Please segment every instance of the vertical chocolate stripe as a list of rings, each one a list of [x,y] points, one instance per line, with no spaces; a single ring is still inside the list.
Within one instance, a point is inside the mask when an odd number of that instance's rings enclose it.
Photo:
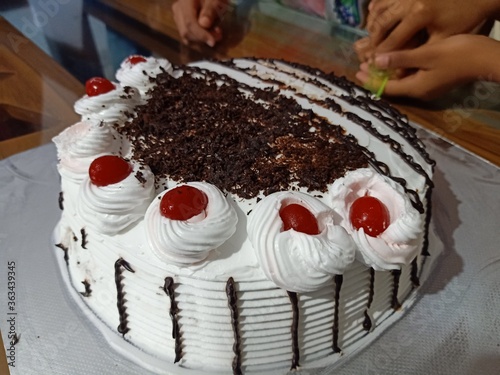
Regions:
[[[69,253],[68,255],[69,250],[68,247],[67,247],[61,243],[54,245],[64,251],[64,258],[66,265],[69,265]]]
[[[233,375],[242,375],[241,364],[241,340],[238,327],[239,313],[237,303],[238,302],[234,279],[231,277],[227,280],[226,287],[226,293],[228,300],[228,305],[230,310],[231,316],[231,322],[233,331],[234,339],[233,349],[234,355],[232,365]]]
[[[287,291],[292,307],[292,316],[293,314],[292,321],[291,331],[292,341],[292,364],[290,370],[295,370],[299,365],[300,355],[298,339],[299,312],[298,301],[298,297],[296,292]]]
[[[63,205],[64,199],[64,195],[62,191],[59,194],[58,200],[58,204],[61,211],[64,210],[64,203]]]
[[[418,269],[417,257],[415,257],[412,262],[411,265],[411,270],[410,279],[412,283],[413,288],[416,288],[420,286],[420,282],[418,274],[419,270]]]
[[[85,228],[82,228],[80,232],[82,237],[81,238],[81,247],[84,249],[86,249],[87,241],[87,234],[85,230]]]
[[[391,272],[393,276],[393,291],[391,301],[391,307],[395,310],[401,309],[401,305],[398,299],[399,283],[401,274],[401,270],[400,269],[396,269],[391,271]]]
[[[178,321],[178,314],[179,310],[177,304],[175,300],[174,282],[172,277],[166,277],[164,280],[164,284],[163,289],[166,294],[170,299],[170,305],[169,314],[171,318],[172,324],[172,337],[175,341],[175,355],[174,364],[181,360],[182,356],[181,336],[180,331],[180,327]]]
[[[342,351],[338,345],[339,327],[339,316],[340,294],[343,281],[343,275],[335,275],[335,297],[334,295],[335,303],[334,313],[333,330],[333,344],[332,346],[334,353],[338,353]]]
[[[430,222],[432,215],[432,193],[433,189],[430,185],[426,193],[426,216],[424,224],[424,235],[421,253],[421,255],[425,256],[429,256],[430,255],[428,251],[429,243],[429,238]]]
[[[114,267],[115,273],[115,281],[117,292],[117,308],[118,308],[120,324],[117,328],[118,332],[124,335],[129,331],[128,324],[128,315],[126,312],[126,307],[125,305],[126,301],[125,296],[123,279],[124,279],[123,273],[123,269],[133,273],[135,272],[132,268],[129,263],[124,260],[123,258],[119,258],[115,263]]]
[[[368,312],[370,308],[373,301],[374,293],[375,272],[373,268],[370,268],[370,275],[369,290],[368,297],[367,306],[364,313],[365,318],[363,323],[363,327],[366,331],[370,331],[372,327],[372,322]]]

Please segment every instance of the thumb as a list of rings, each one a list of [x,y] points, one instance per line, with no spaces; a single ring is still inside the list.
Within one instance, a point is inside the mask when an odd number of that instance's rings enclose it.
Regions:
[[[421,66],[420,59],[421,61],[420,55],[418,49],[411,50],[404,50],[380,54],[376,54],[374,58],[374,63],[377,68],[382,70],[393,69],[397,69],[420,68]]]

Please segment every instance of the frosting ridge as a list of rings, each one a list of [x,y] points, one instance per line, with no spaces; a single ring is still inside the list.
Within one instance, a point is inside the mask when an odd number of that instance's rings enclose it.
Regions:
[[[197,188],[206,194],[208,198],[208,203],[205,214],[201,214],[188,220],[171,220],[161,215],[159,206],[162,197],[168,190],[160,194],[150,205],[145,215],[146,231],[148,239],[154,254],[163,261],[181,266],[187,266],[205,259],[211,250],[215,249],[221,245],[234,234],[238,218],[235,210],[220,190],[213,185],[202,182],[191,182],[186,184]]]
[[[114,83],[116,89],[96,96],[90,96],[86,95],[75,102],[74,107],[75,112],[81,115],[83,120],[97,120],[112,123],[127,120],[129,115],[133,112],[135,107],[141,104],[141,98],[138,89],[128,86],[122,86],[118,83]]]
[[[293,292],[311,292],[319,289],[330,282],[335,274],[342,274],[354,260],[355,249],[354,244],[344,229],[335,223],[333,210],[315,198],[307,194],[298,192],[279,192],[267,196],[258,203],[250,215],[247,227],[248,234],[262,268],[267,277],[280,287]],[[292,230],[283,231],[283,225],[279,213],[281,206],[290,202],[302,204],[308,208],[317,218],[320,231],[319,235],[310,235]]]
[[[339,213],[342,219],[340,223],[353,238],[357,246],[356,258],[376,270],[387,270],[400,268],[403,264],[409,264],[417,254],[418,248],[416,240],[422,232],[422,220],[421,216],[411,203],[402,186],[394,181],[367,168],[364,168],[349,172],[344,177],[335,181],[330,190],[333,208]],[[366,233],[363,228],[355,229],[350,220],[350,207],[356,199],[366,195],[375,197],[385,204],[389,212],[390,223],[386,230],[374,238]]]
[[[98,120],[86,120],[77,123],[66,129],[54,138],[53,141],[56,145],[59,162],[58,167],[59,171],[67,177],[76,182],[82,181],[87,175],[90,164],[96,157],[105,154],[119,154],[121,150],[122,144],[121,136],[110,126]]]
[[[154,176],[148,167],[133,163],[133,171],[121,182],[100,187],[93,184],[88,176],[84,181],[80,188],[77,206],[77,211],[86,222],[100,232],[110,235],[117,234],[144,217],[144,214],[154,195]],[[137,173],[142,173],[141,181],[136,177]]]

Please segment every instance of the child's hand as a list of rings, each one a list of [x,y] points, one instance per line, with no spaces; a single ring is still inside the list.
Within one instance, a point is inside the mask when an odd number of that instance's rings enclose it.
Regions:
[[[483,79],[498,81],[500,77],[498,63],[500,56],[500,42],[494,40],[484,36],[474,35],[456,35],[430,44],[426,44],[414,49],[391,52],[375,55],[373,62],[376,68],[384,70],[393,69],[403,73],[389,79],[386,83],[384,90],[384,95],[393,96],[407,96],[427,100],[435,98],[457,85],[466,82]],[[356,76],[364,85],[371,80],[370,65],[366,62],[361,65]]]
[[[472,32],[485,21],[498,6],[494,0],[487,0],[480,2],[475,2],[467,0],[371,0],[369,7],[369,14],[367,24],[367,29],[370,34],[371,43],[377,52],[386,52],[400,49],[422,32],[426,33],[430,43],[431,42],[453,35]]]
[[[199,42],[204,43],[212,47],[222,38],[222,31],[218,25],[227,9],[229,5],[229,0],[177,0],[172,6],[174,20],[177,26],[181,39],[184,44],[188,44],[191,42]]]

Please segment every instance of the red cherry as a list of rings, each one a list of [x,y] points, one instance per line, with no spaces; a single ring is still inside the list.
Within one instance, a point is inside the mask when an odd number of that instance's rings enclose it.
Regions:
[[[280,217],[283,222],[284,226],[284,231],[291,229],[300,232],[311,235],[315,235],[320,233],[317,221],[315,217],[308,209],[303,206],[299,204],[290,204],[286,206],[281,208],[279,213]]]
[[[132,172],[132,168],[130,164],[119,156],[110,155],[106,155],[97,158],[92,162],[89,168],[89,176],[92,183],[97,186],[105,186],[119,182],[123,180]]]
[[[174,188],[165,193],[162,198],[160,204],[160,211],[163,216],[172,220],[187,220],[202,213],[206,210],[208,203],[208,199],[205,193],[194,187],[187,185],[182,185]]]
[[[350,219],[353,226],[357,229],[363,228],[365,233],[373,237],[375,237],[386,230],[390,222],[389,212],[386,206],[377,198],[370,196],[364,196],[355,200],[351,206],[350,211]]]
[[[105,78],[99,77],[93,77],[86,81],[86,92],[88,96],[95,96],[109,92],[115,89],[115,85],[112,82]]]
[[[126,61],[131,64],[134,65],[141,62],[146,62],[147,60],[143,56],[137,55],[132,55],[128,57]]]

